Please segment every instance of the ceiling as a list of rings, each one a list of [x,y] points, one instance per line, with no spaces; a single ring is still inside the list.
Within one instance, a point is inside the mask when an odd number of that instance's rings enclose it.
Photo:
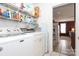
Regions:
[[[74,3],[70,3],[70,4],[63,5],[58,7],[54,7],[53,10],[53,16],[54,20],[59,20],[71,18],[75,17],[74,16]],[[71,20],[72,20],[73,19],[71,19]]]

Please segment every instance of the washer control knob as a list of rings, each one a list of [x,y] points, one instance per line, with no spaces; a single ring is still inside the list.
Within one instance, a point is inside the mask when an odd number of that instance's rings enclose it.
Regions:
[[[2,46],[1,48],[0,46],[0,53],[3,49]]]

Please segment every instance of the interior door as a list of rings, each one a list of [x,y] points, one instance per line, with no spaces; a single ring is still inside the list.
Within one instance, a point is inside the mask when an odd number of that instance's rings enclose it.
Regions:
[[[60,31],[60,36],[65,36],[66,34],[66,23],[65,22],[61,22],[59,23]]]

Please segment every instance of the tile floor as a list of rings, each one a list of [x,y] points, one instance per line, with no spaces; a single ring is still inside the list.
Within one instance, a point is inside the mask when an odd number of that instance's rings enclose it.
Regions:
[[[50,54],[48,53],[43,56],[68,56],[66,55],[55,52],[53,52]]]
[[[57,52],[53,52],[51,55],[58,55],[58,56],[61,55],[62,56],[64,54],[69,56],[73,56],[75,53],[74,53],[74,50],[72,49],[72,47],[71,47],[71,38],[70,37],[62,36],[59,38],[59,41],[58,44],[56,44],[57,45],[57,47],[55,47],[56,50],[59,50]],[[57,52],[60,52],[60,53],[57,53]],[[60,53],[62,53],[60,54]],[[55,44],[54,45],[55,45]]]

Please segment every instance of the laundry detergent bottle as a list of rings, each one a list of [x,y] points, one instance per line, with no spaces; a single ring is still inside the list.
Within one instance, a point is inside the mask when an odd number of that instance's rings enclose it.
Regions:
[[[2,8],[0,8],[0,15],[2,15]]]

